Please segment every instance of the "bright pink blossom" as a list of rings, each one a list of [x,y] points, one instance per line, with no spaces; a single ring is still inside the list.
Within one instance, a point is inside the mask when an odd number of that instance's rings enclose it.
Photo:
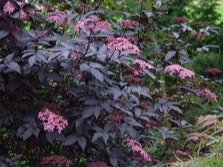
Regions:
[[[133,63],[134,64],[139,64],[140,67],[144,69],[146,68],[150,69],[154,69],[154,67],[150,64],[144,61],[145,60],[135,59]]]
[[[88,163],[88,166],[86,167],[106,167],[107,165],[107,163],[102,161],[96,161],[98,162],[94,162]]]
[[[140,53],[140,51],[138,47],[130,42],[128,39],[121,37],[116,38],[112,37],[108,37],[107,39],[108,43],[106,47],[108,48],[106,49],[115,49],[117,51],[126,51],[135,52],[138,56]]]
[[[10,14],[14,12],[15,8],[10,2],[11,1],[7,1],[4,6],[3,8],[3,12],[4,14],[9,13]]]
[[[202,98],[206,99],[207,98],[216,102],[217,102],[217,96],[208,89],[204,88],[200,88],[202,89],[197,89],[197,91],[196,91],[200,96]]]
[[[43,122],[44,130],[49,132],[53,132],[56,128],[58,132],[61,133],[62,130],[66,128],[68,124],[67,120],[63,118],[63,117],[59,115],[54,112],[50,111],[49,109],[45,107],[45,108],[42,109],[38,114],[38,119],[42,120]]]
[[[100,21],[100,19],[98,18],[91,17],[89,18],[88,18],[83,21],[78,21],[75,26],[74,29],[76,31],[78,31],[80,29],[84,32],[88,31],[95,32],[102,31],[111,30],[111,28],[107,21]]]
[[[59,156],[56,155],[52,156],[44,157],[41,163],[41,164],[52,165],[54,166],[65,165],[63,166],[68,165],[72,165],[73,163],[72,161],[63,156]]]
[[[139,25],[140,24],[136,21],[126,20],[121,20],[117,22],[118,24],[127,28],[134,27],[138,27]]]
[[[175,64],[167,66],[164,70],[164,73],[168,72],[170,75],[174,75],[172,74],[176,73],[178,77],[182,79],[182,80],[187,78],[187,77],[191,78],[195,77],[195,73],[192,71],[182,67],[183,66],[181,66],[177,64]]]
[[[141,160],[143,160],[145,162],[152,162],[152,158],[148,153],[137,140],[135,140],[127,138],[127,139],[124,140],[124,142],[126,142],[129,147],[132,147],[130,148],[134,151],[132,152],[138,154],[142,157],[136,157],[139,158]]]

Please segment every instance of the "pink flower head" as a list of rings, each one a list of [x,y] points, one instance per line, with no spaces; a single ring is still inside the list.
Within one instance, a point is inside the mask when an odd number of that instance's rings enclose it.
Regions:
[[[19,19],[22,20],[28,20],[30,16],[30,14],[23,10],[20,10],[20,12]]]
[[[198,22],[194,22],[193,25],[198,26],[206,26],[210,23],[207,21],[203,21],[205,22],[199,21]]]
[[[111,28],[107,21],[100,21],[100,19],[99,18],[91,17],[89,18],[88,18],[83,21],[78,21],[75,26],[74,29],[76,31],[78,31],[80,29],[84,32],[88,31],[95,32],[93,33],[100,31],[105,32],[103,31],[110,30],[111,30]]]
[[[143,69],[147,68],[150,69],[154,69],[154,67],[150,64],[148,63],[143,60],[137,59],[135,59],[133,63],[134,64],[139,64],[139,66]]]
[[[102,161],[96,161],[98,162],[94,162],[88,163],[88,166],[86,167],[106,167],[107,165],[107,163]]]
[[[191,78],[195,77],[195,73],[192,71],[182,67],[183,66],[181,66],[177,64],[175,64],[167,66],[164,70],[164,73],[168,72],[170,75],[174,75],[172,74],[176,73],[178,77],[182,79],[182,80],[187,78],[187,77]]]
[[[222,71],[216,68],[211,68],[205,71],[206,72],[210,73],[214,75],[220,73],[222,73]]]
[[[200,88],[202,89],[197,89],[197,91],[196,91],[200,96],[201,98],[206,99],[207,98],[216,102],[217,102],[217,96],[208,89],[204,88]]]
[[[134,27],[138,27],[139,25],[139,23],[135,21],[127,20],[121,20],[117,22],[118,24],[122,26],[127,28]]]
[[[128,39],[121,37],[116,38],[112,37],[108,37],[107,39],[108,43],[106,47],[108,48],[106,49],[115,49],[117,51],[126,51],[135,52],[138,56],[140,53],[140,51],[138,47],[130,42]]]
[[[15,11],[15,7],[9,2],[11,1],[7,1],[4,6],[3,8],[3,12],[4,14],[9,13],[10,14],[14,12]]]
[[[189,19],[185,17],[173,17],[172,20],[178,23],[182,23],[190,21],[189,20]]]
[[[42,164],[46,164],[55,166],[64,165],[72,165],[73,163],[72,161],[63,156],[59,156],[56,155],[52,156],[44,157],[41,163]]]
[[[199,38],[203,36],[204,37],[210,36],[211,35],[207,32],[197,32],[191,35],[195,37],[195,38]]]
[[[140,157],[136,157],[145,162],[152,162],[152,158],[142,146],[137,140],[135,140],[127,138],[128,139],[124,139],[123,142],[126,142],[129,147],[132,147],[130,148],[134,151],[132,152],[137,154],[137,152]]]
[[[145,74],[145,72],[139,69],[131,68],[129,68],[126,70],[131,72],[136,76]]]
[[[49,12],[47,15],[46,20],[51,21],[57,21],[61,18],[59,17],[62,17],[64,14],[60,12]]]
[[[63,117],[59,115],[54,112],[50,111],[49,109],[45,107],[45,108],[42,109],[38,114],[38,119],[39,119],[43,121],[44,129],[45,131],[52,132],[56,129],[60,134],[62,130],[65,129],[68,124],[67,120],[63,118]]]

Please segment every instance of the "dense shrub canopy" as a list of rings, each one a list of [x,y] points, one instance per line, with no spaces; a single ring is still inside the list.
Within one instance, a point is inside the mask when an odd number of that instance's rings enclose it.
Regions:
[[[153,6],[153,11],[142,10],[135,14],[122,12],[116,17],[107,17],[109,9],[105,10],[107,1],[90,5],[81,3],[75,4],[65,1],[58,5],[54,5],[46,2],[34,4],[11,0],[2,0],[0,4],[0,101],[0,157],[0,164],[7,166],[23,165],[34,166],[56,165],[85,166],[93,167],[98,166],[140,166],[165,162],[178,149],[188,149],[181,143],[176,141],[183,138],[182,130],[191,126],[184,117],[184,113],[190,108],[198,106],[197,101],[201,98],[213,103],[218,101],[217,97],[210,89],[208,83],[190,69],[188,65],[191,61],[190,57],[198,52],[207,51],[213,45],[190,44],[189,42],[195,40],[204,40],[217,31],[213,27],[198,27],[187,24],[187,19],[175,18],[175,23],[167,28],[159,24],[159,20],[166,13],[163,6],[169,5],[158,0]]]

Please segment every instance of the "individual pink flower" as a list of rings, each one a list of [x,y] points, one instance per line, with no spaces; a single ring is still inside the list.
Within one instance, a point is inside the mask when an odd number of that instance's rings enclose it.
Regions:
[[[194,36],[195,38],[206,37],[211,35],[207,32],[197,32],[191,35]]]
[[[46,165],[52,165],[54,166],[65,165],[63,166],[68,165],[72,165],[73,163],[72,161],[63,156],[59,156],[56,155],[52,156],[44,157],[41,163],[41,164]]]
[[[137,156],[137,154],[141,156],[136,158],[138,158],[143,161],[146,162],[151,162],[153,161],[152,158],[142,146],[137,140],[134,140],[132,139],[127,138],[123,140],[124,143],[125,141],[130,148],[131,146],[131,148],[134,154],[135,152]]]
[[[182,23],[190,21],[189,20],[189,19],[185,17],[173,17],[172,20],[178,23]]]
[[[107,21],[100,21],[100,19],[95,17],[92,17],[88,18],[82,21],[78,21],[75,26],[74,29],[76,31],[78,31],[80,29],[84,32],[90,31],[96,33],[94,32],[102,31],[102,32],[104,31],[111,30],[111,28]]]
[[[98,162],[94,162],[88,163],[88,166],[86,167],[106,167],[107,165],[107,163],[102,161],[96,161]]]
[[[139,25],[140,24],[136,21],[128,20],[121,20],[117,22],[118,24],[122,26],[127,28],[134,27],[138,27]]]
[[[170,75],[174,75],[172,74],[176,73],[178,77],[182,79],[182,80],[187,78],[187,77],[191,78],[195,77],[195,73],[192,71],[182,67],[183,66],[181,66],[177,64],[175,64],[167,66],[164,70],[164,73],[166,73],[166,72],[170,74]]]
[[[150,64],[148,63],[143,60],[137,59],[135,59],[133,63],[134,64],[139,64],[139,66],[143,69],[147,68],[150,69],[154,69],[154,67]]]
[[[7,1],[4,6],[3,9],[3,13],[6,14],[6,13],[10,14],[14,12],[15,11],[15,7],[9,2],[11,1]]]
[[[44,130],[49,132],[53,132],[56,128],[58,132],[61,133],[61,131],[67,127],[68,123],[68,121],[61,116],[52,111],[45,107],[38,113],[38,119],[42,120],[43,122]]]
[[[208,89],[204,88],[199,88],[201,89],[197,89],[196,91],[200,96],[201,98],[206,99],[206,98],[214,101],[217,102],[217,96]]]
[[[135,52],[138,56],[140,53],[140,51],[138,47],[130,42],[128,39],[121,37],[116,38],[112,37],[108,37],[107,39],[108,43],[106,47],[108,48],[106,49],[115,49],[117,51],[124,51]]]
[[[206,72],[210,73],[214,75],[220,73],[221,73],[223,72],[219,69],[215,68],[211,68],[205,71]]]

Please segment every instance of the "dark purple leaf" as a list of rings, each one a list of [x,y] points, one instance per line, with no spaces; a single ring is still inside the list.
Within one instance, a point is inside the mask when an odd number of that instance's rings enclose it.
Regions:
[[[79,137],[78,139],[78,143],[81,147],[83,150],[83,152],[86,146],[86,138],[84,137]]]
[[[165,57],[166,62],[167,61],[174,57],[176,55],[176,51],[169,51]]]
[[[34,65],[36,62],[36,55],[34,55],[29,58],[29,63],[30,67]]]
[[[110,162],[113,167],[117,167],[117,159],[112,157],[110,158]]]
[[[101,132],[97,132],[95,133],[94,134],[92,140],[92,142],[95,142],[96,141],[103,136],[103,133]]]
[[[88,71],[90,69],[89,65],[83,63],[83,64],[80,65],[80,69],[83,73],[83,71]]]
[[[62,145],[67,146],[71,145],[77,141],[78,137],[77,136],[72,134],[73,135],[70,135],[66,137],[64,143],[63,141]]]
[[[91,72],[95,77],[96,78],[101,82],[105,81],[104,80],[104,78],[101,72],[100,73],[97,69],[91,68],[90,70]]]
[[[85,108],[82,113],[82,120],[84,118],[88,118],[92,116],[94,113],[94,106],[89,106]]]
[[[5,30],[0,30],[0,39],[4,38],[5,37],[9,34],[9,31]]]
[[[33,134],[34,130],[35,129],[31,128],[29,129],[28,129],[23,133],[22,138],[23,136],[23,141],[25,141],[27,139]]]
[[[10,69],[19,73],[21,73],[21,69],[19,65],[17,64],[19,63],[14,62],[10,62],[5,65]]]

